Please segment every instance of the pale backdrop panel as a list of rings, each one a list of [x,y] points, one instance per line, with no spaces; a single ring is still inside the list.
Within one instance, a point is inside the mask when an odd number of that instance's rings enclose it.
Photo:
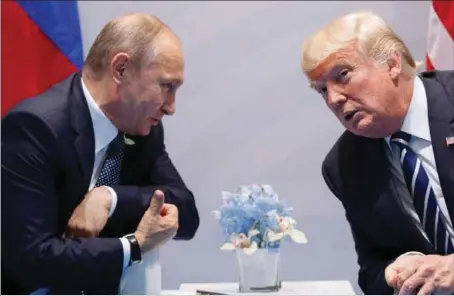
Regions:
[[[170,242],[161,252],[164,289],[175,289],[183,282],[237,281],[237,264],[235,255],[218,250],[223,240],[220,228],[210,213],[220,205],[220,190],[234,190],[239,184],[270,183],[281,196],[294,206],[299,228],[307,233],[309,245],[285,244],[282,251],[282,280],[350,280],[358,292],[356,255],[351,235],[341,204],[330,192],[322,179],[320,167],[322,160],[343,129],[318,95],[311,89],[300,71],[301,41],[315,30],[337,16],[359,9],[373,10],[383,16],[408,45],[416,59],[424,60],[430,2],[363,2],[359,1],[345,2],[241,2],[157,2],[79,1],[80,15],[85,55],[104,23],[116,16],[131,12],[149,12],[157,15],[179,35],[183,42],[186,61],[186,82],[178,93],[176,116],[164,119],[167,147],[172,159],[189,187],[194,192],[200,214],[201,224],[195,239],[187,242]]]

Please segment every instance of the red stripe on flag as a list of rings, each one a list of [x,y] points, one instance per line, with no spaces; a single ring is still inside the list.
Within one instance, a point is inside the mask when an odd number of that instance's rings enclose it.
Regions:
[[[453,41],[454,43],[454,1],[443,1],[437,0],[439,1],[432,1],[432,3],[434,10],[438,16],[438,17],[440,21],[443,25]]]
[[[9,40],[1,43],[1,70],[3,74],[1,80],[2,87],[1,91],[2,101],[1,99],[2,116],[16,104],[25,98],[39,94],[77,70],[73,64],[67,59],[27,15],[16,2],[10,1],[1,1],[1,28],[2,40]]]
[[[429,56],[427,54],[426,56],[426,70],[429,71],[435,70],[435,69],[431,61]]]

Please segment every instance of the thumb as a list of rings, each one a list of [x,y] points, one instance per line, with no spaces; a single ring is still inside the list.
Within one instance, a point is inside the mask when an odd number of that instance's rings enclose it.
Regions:
[[[161,209],[164,203],[164,194],[162,191],[158,190],[156,190],[153,195],[151,200],[149,210],[151,211],[152,215],[159,216],[160,214]]]
[[[385,279],[388,285],[388,286],[393,287],[395,288],[397,285],[397,279],[398,279],[396,270],[391,266],[389,266],[389,267],[385,269]]]

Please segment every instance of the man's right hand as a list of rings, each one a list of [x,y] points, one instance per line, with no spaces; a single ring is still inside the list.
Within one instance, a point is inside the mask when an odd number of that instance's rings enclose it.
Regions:
[[[400,257],[399,257],[385,269],[385,277],[387,284],[391,287],[395,289],[400,289],[401,285],[411,276],[416,272],[418,268],[424,261],[424,256],[418,255],[405,255]]]
[[[178,228],[178,208],[173,205],[164,203],[164,195],[162,191],[156,190],[151,200],[149,208],[147,209],[140,222],[135,233],[137,240],[143,254],[144,253],[159,246],[172,239],[176,235]]]

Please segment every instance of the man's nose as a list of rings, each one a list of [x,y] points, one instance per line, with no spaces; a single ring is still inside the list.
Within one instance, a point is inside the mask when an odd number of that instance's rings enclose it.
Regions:
[[[329,107],[334,108],[339,107],[337,106],[341,105],[347,101],[347,98],[338,87],[331,85],[327,85],[326,88],[327,88],[326,93],[327,98],[326,99],[326,103],[327,103]]]
[[[167,102],[162,106],[162,110],[165,115],[169,115],[169,116],[174,114],[175,112],[175,102],[173,101],[169,102]]]

